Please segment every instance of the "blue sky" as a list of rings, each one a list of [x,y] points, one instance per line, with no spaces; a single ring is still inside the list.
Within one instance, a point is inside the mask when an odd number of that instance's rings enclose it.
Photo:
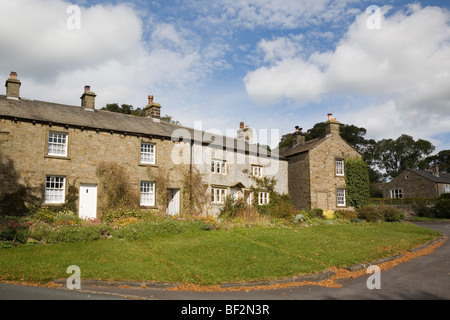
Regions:
[[[450,1],[439,1],[293,0],[147,1],[7,0],[0,3],[0,76],[6,79],[11,71],[16,71],[22,83],[21,96],[29,98],[77,105],[85,84],[97,93],[96,107],[100,108],[107,103],[131,104],[135,107],[145,107],[149,93],[163,106],[161,112],[191,127],[200,122],[204,130],[215,129],[225,134],[237,129],[241,120],[253,128],[257,138],[272,145],[279,141],[265,141],[265,132],[272,131],[282,134],[292,132],[297,124],[306,130],[326,118],[329,112],[343,123],[356,125],[368,129],[367,138],[396,138],[403,133],[432,141],[438,151],[450,148]],[[67,21],[73,17],[73,11],[66,12],[71,4],[80,7],[78,28],[68,28]],[[376,6],[380,11],[365,11],[370,6]]]

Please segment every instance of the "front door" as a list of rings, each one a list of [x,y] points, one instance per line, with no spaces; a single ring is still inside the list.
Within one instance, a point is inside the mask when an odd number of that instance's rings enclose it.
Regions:
[[[179,215],[180,211],[180,189],[169,189],[168,192],[168,196],[169,198],[167,211],[169,215],[176,216],[174,215]]]
[[[92,218],[97,218],[97,185],[89,184],[80,184],[79,197],[79,217],[83,219]]]

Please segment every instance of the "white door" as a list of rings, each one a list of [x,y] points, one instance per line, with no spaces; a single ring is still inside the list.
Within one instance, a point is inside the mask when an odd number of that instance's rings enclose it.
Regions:
[[[170,189],[168,193],[169,199],[168,206],[167,210],[168,214],[174,216],[174,215],[178,215],[180,211],[180,189]]]
[[[80,184],[79,197],[79,217],[83,219],[92,218],[97,218],[97,185],[87,184]]]

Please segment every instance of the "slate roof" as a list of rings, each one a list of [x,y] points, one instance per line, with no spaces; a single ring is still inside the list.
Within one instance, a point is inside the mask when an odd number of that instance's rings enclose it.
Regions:
[[[406,169],[413,172],[427,179],[437,183],[450,183],[450,173],[439,173],[439,177],[435,176],[432,171],[428,170],[408,169]]]
[[[300,153],[311,150],[323,142],[328,138],[326,137],[322,138],[317,138],[312,140],[306,141],[306,142],[295,147],[291,147],[285,148],[280,151],[280,156],[287,157]]]
[[[229,147],[253,154],[258,153],[255,144],[250,144],[247,142],[239,141],[235,138],[225,136],[221,136],[201,131],[197,131],[191,128],[162,121],[155,121],[150,118],[136,116],[96,109],[92,110],[88,110],[80,106],[73,106],[36,100],[21,98],[19,100],[9,99],[4,95],[0,95],[0,118],[15,119],[22,121],[27,121],[81,128],[94,130],[109,131],[125,134],[136,135],[166,139],[171,139],[173,132],[177,129],[183,129],[189,132],[191,139],[195,139],[200,138],[203,144],[209,144],[217,138],[216,145]],[[270,152],[266,153],[270,156]]]

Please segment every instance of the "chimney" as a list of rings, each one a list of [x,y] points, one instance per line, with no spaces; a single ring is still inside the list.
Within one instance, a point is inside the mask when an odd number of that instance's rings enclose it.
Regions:
[[[86,85],[84,89],[84,92],[80,99],[81,99],[81,106],[88,110],[94,110],[95,108],[95,99],[96,95],[95,93],[90,91],[90,86]]]
[[[433,175],[437,177],[440,177],[439,172],[439,167],[438,165],[434,165],[432,169],[433,171]]]
[[[17,73],[15,72],[11,72],[10,74],[10,78],[6,81],[5,85],[6,89],[6,95],[8,99],[13,99],[17,100],[19,99],[19,95],[21,83],[17,78]]]
[[[160,113],[161,105],[158,103],[153,102],[154,97],[153,95],[149,95],[148,98],[148,103],[144,108],[143,110],[146,117],[152,118],[153,120],[160,121]]]
[[[295,126],[295,131],[293,135],[293,147],[295,147],[297,146],[305,143],[305,136],[303,132],[302,133],[302,128],[298,127],[300,126]]]
[[[237,138],[241,140],[243,140],[249,143],[253,143],[253,130],[247,125],[248,126],[244,126],[244,122],[240,122],[240,127],[237,131]]]
[[[340,126],[339,128],[340,122],[337,121],[336,118],[332,118],[332,114],[330,113],[328,113],[328,120],[325,122],[326,126],[326,136],[329,137],[329,136],[334,137],[339,137],[340,135]]]

